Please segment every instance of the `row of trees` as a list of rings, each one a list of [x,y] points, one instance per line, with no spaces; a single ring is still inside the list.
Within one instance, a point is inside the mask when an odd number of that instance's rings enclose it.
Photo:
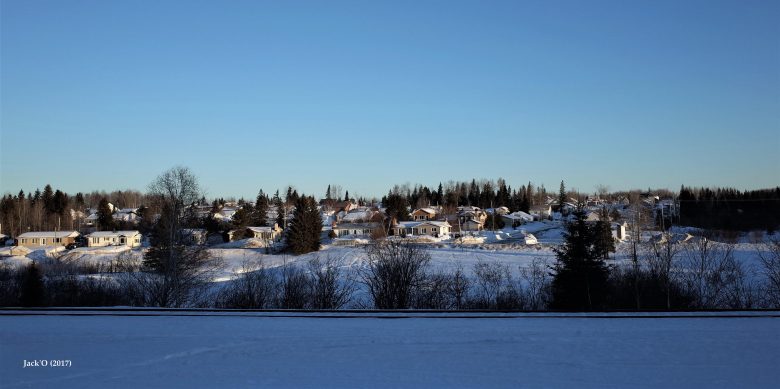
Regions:
[[[744,231],[761,229],[773,232],[780,224],[780,188],[746,191],[741,191],[731,188],[693,188],[682,186],[679,194],[680,212],[680,224],[707,229],[734,230]]]

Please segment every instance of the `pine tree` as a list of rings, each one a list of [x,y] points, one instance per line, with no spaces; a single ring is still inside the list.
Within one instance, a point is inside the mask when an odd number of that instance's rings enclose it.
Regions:
[[[347,189],[345,192],[344,202],[345,201],[350,201],[349,193]]]
[[[599,213],[600,219],[592,226],[594,237],[594,252],[597,257],[603,259],[609,259],[609,253],[615,251],[615,242],[612,233],[609,213],[605,206]]]
[[[298,199],[295,205],[296,206],[292,219],[286,232],[286,238],[287,246],[294,254],[299,255],[314,251],[320,250],[320,243],[322,227],[322,221],[314,199],[313,197],[303,196]]]
[[[330,197],[332,196],[331,191],[331,185],[328,185],[326,192],[326,196],[324,197],[328,200],[329,200],[333,199]]]
[[[114,229],[115,227],[112,210],[107,199],[104,196],[99,202],[97,212],[97,226],[99,230],[104,231],[109,231]]]
[[[601,258],[600,259],[594,249],[594,242],[593,231],[586,221],[585,210],[579,209],[573,213],[574,219],[566,225],[566,231],[564,235],[564,244],[555,250],[558,261],[554,267],[555,275],[552,284],[553,297],[551,307],[555,309],[574,310],[590,310],[604,308],[606,298],[609,269]]]
[[[19,291],[21,305],[27,307],[36,307],[44,305],[44,300],[45,288],[42,275],[38,267],[35,263],[31,263],[24,272]]]
[[[559,212],[563,213],[564,205],[566,201],[566,192],[565,187],[563,179],[560,184],[558,199],[559,208]]]
[[[267,226],[267,214],[269,207],[269,200],[268,198],[261,189],[259,192],[255,202],[254,213],[252,224],[255,226]]]

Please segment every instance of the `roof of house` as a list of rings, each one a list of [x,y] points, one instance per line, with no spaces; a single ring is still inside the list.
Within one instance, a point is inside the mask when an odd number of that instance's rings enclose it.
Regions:
[[[375,228],[380,226],[380,223],[370,222],[366,223],[342,223],[333,228],[336,229],[358,229]]]
[[[426,207],[422,208],[419,208],[414,210],[413,212],[421,211],[429,214],[435,214],[437,213],[435,209],[431,207]]]
[[[77,231],[39,231],[35,232],[27,232],[19,235],[17,238],[49,238],[76,237],[80,235]]]
[[[140,235],[140,232],[136,230],[121,230],[119,231],[99,231],[93,232],[87,235],[87,237],[118,237],[122,236],[127,237],[132,237],[136,235]]]
[[[266,226],[263,226],[259,227],[248,227],[246,228],[254,232],[275,232],[274,228],[272,227]]]

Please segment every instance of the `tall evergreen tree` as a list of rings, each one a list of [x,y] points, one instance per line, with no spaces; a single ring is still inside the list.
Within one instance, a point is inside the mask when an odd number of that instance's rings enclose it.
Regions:
[[[287,246],[294,254],[299,255],[314,251],[320,250],[320,242],[322,227],[322,220],[314,198],[304,195],[299,198],[295,205],[296,207],[293,213],[293,217],[286,232],[286,238]]]
[[[258,194],[255,204],[254,211],[254,215],[252,224],[255,226],[268,226],[267,218],[267,214],[269,209],[269,200],[266,194],[261,189]]]
[[[21,305],[27,307],[36,307],[43,306],[44,304],[45,287],[42,275],[38,267],[35,263],[31,263],[24,271],[19,291]]]
[[[563,212],[563,208],[566,201],[566,193],[564,181],[562,180],[560,184],[558,198],[559,212]]]
[[[580,208],[574,212],[574,219],[566,224],[566,231],[564,235],[564,244],[555,250],[558,261],[554,267],[555,273],[552,285],[552,298],[551,307],[555,309],[574,310],[591,310],[603,308],[606,300],[609,269],[594,249],[594,239],[592,229],[586,221],[585,211]]]
[[[349,193],[347,189],[345,192],[344,202],[345,201],[350,201]]]
[[[113,213],[106,197],[102,197],[98,204],[97,213],[97,226],[99,230],[104,231],[109,231],[114,229],[115,225],[113,217]]]
[[[331,200],[332,198],[331,189],[331,185],[328,185],[326,192],[326,196],[324,197],[328,200]]]
[[[594,247],[594,252],[597,257],[603,259],[609,259],[609,252],[615,252],[615,242],[612,233],[609,213],[606,207],[603,207],[599,213],[600,218],[592,227],[593,231]]]

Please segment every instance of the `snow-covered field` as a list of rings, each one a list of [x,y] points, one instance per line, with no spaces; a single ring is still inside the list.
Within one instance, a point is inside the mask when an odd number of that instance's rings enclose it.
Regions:
[[[462,319],[446,314],[433,318],[376,318],[369,314],[343,318],[281,317],[262,317],[270,314],[223,316],[207,314],[199,317],[165,316],[0,316],[0,383],[3,388],[32,387],[82,388],[153,387],[362,387],[471,387],[610,388],[645,387],[776,388],[780,378],[777,362],[780,348],[780,318],[775,317],[687,318],[594,318],[509,315],[504,318],[482,318],[478,313]],[[23,360],[70,360],[72,367],[23,367]]]

